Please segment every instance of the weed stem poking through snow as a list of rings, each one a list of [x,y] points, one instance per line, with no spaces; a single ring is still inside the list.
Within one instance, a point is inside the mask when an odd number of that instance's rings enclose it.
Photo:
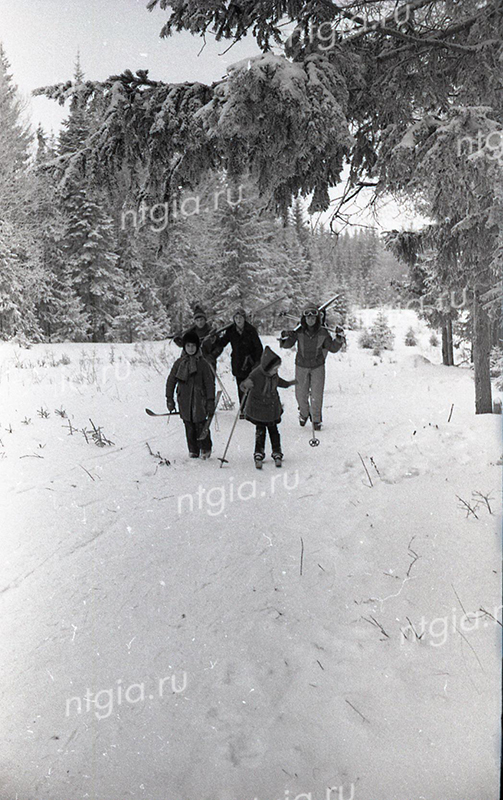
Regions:
[[[373,487],[373,485],[371,477],[363,459],[360,453],[358,451],[358,454],[362,463],[370,483],[370,487]]]

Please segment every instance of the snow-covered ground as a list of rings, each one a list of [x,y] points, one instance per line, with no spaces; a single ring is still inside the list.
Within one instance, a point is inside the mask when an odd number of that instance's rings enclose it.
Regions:
[[[0,621],[2,697],[0,800],[341,800],[494,800],[498,795],[501,636],[501,560],[500,529],[501,417],[475,414],[471,370],[442,367],[440,350],[429,345],[430,332],[412,311],[391,311],[388,316],[397,336],[394,350],[379,358],[357,348],[358,331],[348,333],[348,352],[328,356],[324,422],[320,447],[309,447],[310,430],[298,427],[294,389],[282,390],[285,412],[281,428],[285,458],[282,472],[267,459],[261,474],[253,468],[253,426],[240,420],[224,469],[218,465],[235,414],[219,412],[210,462],[188,461],[181,421],[147,417],[144,407],[164,412],[164,378],[179,350],[171,345],[37,345],[26,351],[7,343],[0,346],[0,448],[1,514]],[[235,398],[228,353],[221,360],[222,379]],[[282,376],[294,376],[294,352],[283,351]],[[418,347],[406,347],[402,341],[410,323],[419,333]],[[94,444],[90,419],[113,445]]]

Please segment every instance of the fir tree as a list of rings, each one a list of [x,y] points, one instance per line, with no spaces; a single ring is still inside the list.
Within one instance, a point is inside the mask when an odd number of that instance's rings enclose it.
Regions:
[[[131,280],[127,278],[120,299],[119,311],[114,318],[112,323],[110,332],[107,338],[117,341],[125,341],[130,343],[137,340],[151,338],[155,338],[155,325],[148,315],[143,309],[141,303],[138,299],[138,294],[136,288]]]
[[[214,273],[212,284],[215,311],[226,316],[236,306],[251,306],[257,297],[266,302],[274,288],[270,283],[272,254],[270,244],[270,232],[267,217],[261,217],[260,210],[257,206],[257,197],[252,183],[246,183],[243,200],[243,186],[230,183],[226,202],[221,203],[212,216],[216,230],[213,236],[214,264]]]
[[[129,291],[128,287],[132,286],[136,297],[145,315],[144,331],[149,330],[152,338],[157,339],[167,335],[170,331],[166,309],[161,300],[160,295],[161,291],[158,285],[159,277],[162,269],[158,263],[162,260],[156,257],[148,240],[144,241],[133,233],[129,232],[119,236],[118,243],[119,258],[117,264],[118,269],[125,278],[124,291]],[[122,301],[118,304],[122,306]]]
[[[2,154],[0,161],[0,338],[7,339],[14,335],[26,335],[36,339],[41,337],[35,313],[35,306],[42,279],[42,271],[38,255],[30,211],[33,182],[28,170],[31,133],[23,121],[22,109],[4,49],[0,43],[0,147]]]
[[[102,205],[99,201],[87,197],[85,190],[81,188],[74,193],[68,201],[68,220],[65,232],[65,254],[74,289],[89,317],[89,338],[93,341],[104,341],[117,307],[117,298],[122,286],[121,274],[117,267],[118,257],[115,248],[114,227],[112,219],[104,212]]]

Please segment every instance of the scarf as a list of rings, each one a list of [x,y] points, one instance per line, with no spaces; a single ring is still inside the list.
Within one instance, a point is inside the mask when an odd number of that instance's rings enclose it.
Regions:
[[[176,376],[179,381],[183,382],[187,382],[191,376],[197,373],[200,354],[198,353],[190,357],[187,353],[181,357],[180,363],[177,370]]]

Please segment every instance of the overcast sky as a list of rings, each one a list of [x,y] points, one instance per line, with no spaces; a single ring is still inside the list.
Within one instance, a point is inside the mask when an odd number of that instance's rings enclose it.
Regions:
[[[41,123],[47,131],[57,131],[67,112],[54,101],[39,97],[30,97],[35,88],[64,82],[73,78],[76,56],[80,52],[81,65],[87,79],[101,80],[127,69],[148,69],[151,79],[175,82],[199,80],[208,84],[221,78],[230,64],[258,53],[258,49],[251,37],[234,46],[226,53],[229,42],[216,42],[213,36],[207,36],[206,45],[202,50],[202,39],[183,33],[162,40],[159,35],[168,13],[157,9],[150,13],[146,9],[147,0],[0,0],[0,40],[5,48],[15,82],[27,102],[27,110],[34,127]],[[385,227],[405,228],[409,223],[403,211],[391,203],[380,215],[380,222]]]
[[[72,79],[77,52],[80,51],[81,64],[87,79],[102,80],[127,68],[133,70],[147,68],[152,79],[171,81],[199,80],[210,83],[222,77],[228,65],[247,56],[257,54],[258,50],[252,40],[235,45],[227,54],[221,55],[230,45],[226,42],[217,43],[210,35],[201,54],[202,40],[187,34],[179,34],[169,39],[161,39],[159,34],[168,13],[157,9],[152,12],[146,10],[146,0],[13,0],[0,0],[0,39],[5,47],[15,81],[23,95],[28,97],[35,88]],[[42,98],[29,98],[31,117],[36,126],[40,120],[45,128],[58,127],[65,112],[53,101]]]

